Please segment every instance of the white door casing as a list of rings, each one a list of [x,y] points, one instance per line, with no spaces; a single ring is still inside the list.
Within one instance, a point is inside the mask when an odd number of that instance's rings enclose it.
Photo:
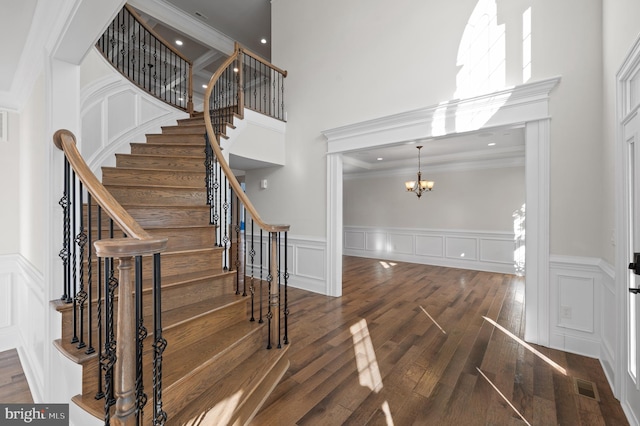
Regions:
[[[322,132],[327,139],[327,257],[327,295],[340,296],[342,285],[342,160],[341,155],[345,152],[392,144],[429,137],[437,119],[444,121],[445,132],[439,136],[454,134],[458,131],[450,126],[461,116],[483,115],[488,109],[494,114],[482,125],[472,131],[480,131],[502,126],[525,125],[525,168],[527,213],[526,228],[526,320],[525,339],[530,342],[548,346],[550,337],[549,314],[549,160],[550,134],[549,95],[560,81],[560,76],[545,80],[524,84],[498,92],[461,100],[454,100],[438,105],[327,130]]]
[[[618,309],[617,357],[614,388],[614,392],[619,398],[626,415],[632,425],[640,425],[640,375],[638,371],[640,364],[638,341],[640,326],[640,296],[630,292],[628,288],[636,288],[640,283],[640,279],[629,269],[630,263],[634,261],[633,252],[640,252],[640,140],[640,85],[640,37],[635,43],[617,74],[616,115],[618,126],[616,138],[616,274],[616,305]]]

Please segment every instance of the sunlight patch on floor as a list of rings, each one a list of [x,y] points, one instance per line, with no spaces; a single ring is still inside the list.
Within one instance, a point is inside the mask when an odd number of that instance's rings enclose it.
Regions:
[[[477,370],[502,398],[512,409],[527,425],[531,426],[531,425],[525,418],[515,407],[506,397],[488,378],[480,369],[481,368],[476,367]]]
[[[424,307],[420,306],[421,309],[428,317],[442,332],[442,333],[446,335],[447,333],[426,310]]]
[[[493,325],[498,329],[517,342],[521,345],[528,350],[561,373],[566,376],[567,374],[566,369],[562,367],[558,364],[543,354],[527,343],[523,340],[516,336],[508,330],[500,325],[495,321],[485,316],[483,316],[484,319]]]
[[[213,407],[207,411],[201,413],[196,417],[182,424],[185,426],[210,425],[217,424],[229,424],[231,420],[235,410],[238,406],[243,393],[242,391],[238,391],[233,395],[218,403]]]
[[[367,321],[363,319],[350,327],[350,331],[352,335],[353,340],[356,363],[359,375],[359,382],[361,386],[366,387],[377,393],[383,388],[382,381],[372,341],[368,330]]]

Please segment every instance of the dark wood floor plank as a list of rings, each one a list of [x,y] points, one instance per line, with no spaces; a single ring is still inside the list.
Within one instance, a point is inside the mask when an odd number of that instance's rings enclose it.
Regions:
[[[343,297],[332,298],[294,289],[289,293],[290,311],[291,367],[251,424],[255,426],[272,425],[424,425],[479,425],[520,426],[526,424],[513,409],[511,405],[532,425],[628,425],[618,402],[613,398],[599,361],[533,345],[535,349],[567,370],[564,375],[512,337],[522,338],[524,331],[524,279],[516,276],[350,257],[343,257]],[[602,402],[584,399],[573,391],[573,376],[596,382]],[[364,354],[376,364],[381,378],[381,388],[359,380],[370,371],[355,361]],[[372,350],[358,349],[355,326],[367,331]],[[493,320],[510,332],[511,336],[498,329],[482,316]]]
[[[33,403],[33,399],[16,349],[11,349],[6,351],[0,352],[0,403]]]

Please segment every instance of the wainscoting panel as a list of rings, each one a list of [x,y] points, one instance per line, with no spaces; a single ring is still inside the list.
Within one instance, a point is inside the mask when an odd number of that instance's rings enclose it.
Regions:
[[[402,254],[414,254],[414,240],[413,235],[408,234],[390,233],[388,235],[388,242],[390,246],[393,251]]]
[[[445,240],[443,236],[439,236],[415,235],[416,247],[416,255],[423,256],[436,257],[440,258],[444,257],[444,240]]]
[[[605,311],[603,292],[605,274],[599,264],[600,259],[563,256],[552,256],[550,263],[550,343],[553,348],[597,358],[601,358],[601,348],[603,347],[601,313]]]
[[[477,246],[478,240],[475,238],[465,238],[446,236],[446,257],[452,259],[477,260]]]
[[[299,237],[289,235],[287,239],[287,265],[289,273],[288,285],[292,287],[298,288],[322,294],[328,294],[327,281],[325,277],[326,269],[326,244],[325,240],[311,237]],[[253,272],[255,277],[260,277],[260,265],[259,267],[260,251],[259,236],[257,235],[254,243],[254,247],[256,254],[253,265],[248,255],[246,261],[247,273],[250,274],[253,266]],[[268,237],[264,234],[262,249],[264,268],[261,275],[266,278],[268,271],[266,270],[268,261],[267,241]],[[251,235],[247,234],[247,244],[251,244]],[[283,239],[279,244],[284,245]]]
[[[0,294],[3,294],[0,298],[0,329],[12,326],[11,317],[12,319],[12,274],[9,272],[4,272],[0,271]]]
[[[515,273],[514,254],[516,247],[513,232],[486,232],[482,231],[386,228],[351,226],[344,226],[343,254],[347,255],[400,261],[503,273]]]

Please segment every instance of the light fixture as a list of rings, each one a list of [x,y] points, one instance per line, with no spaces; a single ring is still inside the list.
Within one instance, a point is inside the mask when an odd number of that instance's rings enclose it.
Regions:
[[[265,38],[263,38],[260,40],[261,44],[265,44],[267,43],[267,39]]]
[[[418,164],[417,181],[406,181],[405,184],[406,190],[409,192],[415,192],[418,198],[420,198],[423,192],[431,191],[434,185],[434,181],[422,180],[421,171],[420,154],[422,146],[417,146],[418,152]]]
[[[176,45],[181,46],[183,45],[183,42],[181,40],[177,39],[178,40],[175,40]]]

